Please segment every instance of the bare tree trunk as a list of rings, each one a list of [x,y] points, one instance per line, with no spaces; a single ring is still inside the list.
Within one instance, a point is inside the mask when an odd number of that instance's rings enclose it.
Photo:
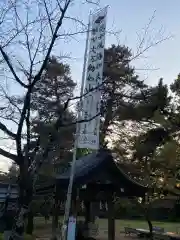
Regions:
[[[147,202],[148,204],[147,209],[145,204],[145,218],[148,224],[149,228],[149,233],[150,231],[149,238],[153,240],[153,228],[152,223],[149,216],[150,208],[150,197],[149,199],[150,194],[148,191],[147,196]],[[150,173],[151,175],[151,162],[148,162],[148,157],[146,157],[145,160],[146,166],[145,164],[146,168],[145,167],[146,171],[146,175],[147,177],[146,181],[148,184],[148,186],[151,186]],[[144,202],[146,205],[146,198],[144,198]]]
[[[153,240],[153,226],[151,221],[150,218],[149,214],[150,210],[150,206],[146,206],[145,203],[146,205],[145,198],[142,203],[143,204],[141,204],[137,202],[136,203],[138,207],[140,207],[143,212],[146,222],[147,221],[149,229],[149,238],[152,240]]]
[[[33,222],[34,218],[33,213],[31,210],[28,212],[27,222],[26,231],[27,234],[32,235],[34,228],[34,220]]]
[[[24,165],[22,166],[20,166],[20,170],[19,189],[19,210],[15,218],[15,219],[11,235],[9,239],[10,240],[18,240],[23,239],[25,223],[25,220],[28,214],[29,210],[29,204],[30,204],[32,200],[33,190],[32,185],[33,187],[32,182],[30,174],[28,174],[28,170],[26,166]]]
[[[15,216],[8,214],[6,211],[5,215],[7,216],[4,216],[5,228],[3,235],[4,233],[4,240],[9,240],[10,236],[12,232],[13,218]]]
[[[145,212],[145,218],[148,224],[149,230],[149,239],[152,239],[153,240],[153,226],[149,216],[149,209],[146,209]]]

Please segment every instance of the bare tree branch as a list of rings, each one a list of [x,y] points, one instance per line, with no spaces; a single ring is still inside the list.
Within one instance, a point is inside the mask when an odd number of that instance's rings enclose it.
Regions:
[[[18,156],[22,156],[22,152],[21,139],[22,130],[24,121],[26,117],[26,112],[28,108],[28,105],[30,101],[30,99],[32,88],[29,87],[25,98],[23,108],[21,114],[21,115],[18,126],[17,135],[16,141],[17,149]]]
[[[98,113],[92,117],[87,119],[83,119],[76,121],[66,124],[63,124],[60,126],[64,127],[73,126],[71,125],[76,125],[78,123],[84,123],[89,122],[96,118],[96,117],[100,116],[100,112]]]
[[[38,164],[38,170],[42,164],[47,158],[50,151],[52,147],[52,143],[57,139],[55,139],[51,136],[49,136],[49,141],[47,146],[43,152],[42,155],[43,156],[39,158],[39,164],[37,161],[37,155],[34,156],[34,160],[33,161],[29,167],[28,171],[30,172],[33,171],[35,164]],[[70,124],[64,124],[62,121],[63,114],[61,114],[54,125],[54,129],[57,131],[62,127],[68,127],[74,125],[76,125],[78,123],[82,123],[91,121],[101,114],[99,113],[94,116],[88,119],[83,119],[69,123]],[[36,148],[36,154],[39,149],[40,145],[40,136],[39,136],[37,141]],[[68,102],[66,102],[64,106],[64,112],[66,108],[67,110],[68,104]]]
[[[31,162],[31,160],[29,155],[30,145],[31,137],[30,126],[31,128],[30,123],[30,111],[31,113],[30,104],[30,99],[31,101],[30,97],[28,100],[28,104],[26,118],[26,124],[27,132],[26,145],[26,150],[25,148],[26,155],[25,153],[26,160],[25,158],[27,165],[28,166],[29,166]]]
[[[41,41],[43,34],[43,26],[42,21],[40,24],[39,35],[37,43],[37,46],[34,53],[33,60],[32,58],[33,65],[35,65],[34,62],[38,52],[41,42]]]
[[[6,151],[1,148],[0,149],[0,155],[1,155],[16,162],[18,164],[19,164],[17,155],[11,153]]]
[[[62,12],[59,20],[57,24],[50,44],[45,58],[39,71],[32,82],[28,87],[28,90],[25,98],[23,107],[19,123],[17,133],[17,138],[16,140],[18,156],[19,155],[23,156],[22,155],[21,136],[24,121],[26,117],[26,113],[27,111],[28,105],[32,90],[37,81],[39,81],[42,74],[47,63],[51,52],[55,41],[57,37],[57,33],[62,23],[64,16],[69,5],[71,1],[72,0],[67,0]]]
[[[72,0],[67,0],[63,9],[62,9],[60,18],[57,24],[55,29],[50,43],[49,48],[46,55],[42,65],[39,71],[35,77],[32,84],[33,86],[35,85],[37,81],[39,81],[40,78],[46,66],[51,52],[54,45],[55,41],[57,37],[58,31],[62,24],[62,22],[66,12],[71,1]]]
[[[1,45],[0,47],[0,51],[9,68],[15,79],[22,87],[27,88],[28,86],[21,81],[17,75],[9,59],[7,55],[4,51]]]
[[[171,35],[164,37],[161,32],[162,31],[158,31],[158,35],[162,35],[157,37],[161,39],[155,39],[150,36],[151,37],[148,37],[150,29],[151,26],[154,19],[155,19],[155,15],[156,11],[155,10],[153,14],[150,18],[147,24],[146,25],[143,29],[143,34],[137,34],[138,36],[139,41],[136,52],[132,58],[129,60],[132,61],[140,57],[141,56],[151,48],[156,46],[163,42],[172,38],[173,36]]]
[[[155,18],[155,14],[156,12],[155,10],[152,16],[149,20],[148,24],[146,25],[144,29],[144,33],[142,37],[139,37],[140,41],[140,42],[137,49],[137,53],[142,51],[143,46],[145,41],[150,27],[152,23]]]
[[[49,24],[51,30],[52,36],[53,34],[53,29],[51,21],[49,12],[47,7],[46,0],[43,0],[43,1],[47,15]]]
[[[1,130],[9,136],[14,139],[16,139],[17,135],[16,137],[16,134],[9,130],[4,124],[0,122],[0,130]]]
[[[153,42],[152,42],[147,46],[140,51],[135,54],[130,60],[131,61],[132,61],[140,57],[141,56],[151,48],[156,46],[162,43],[167,40],[170,40],[173,36],[174,35],[169,35],[171,36],[168,36],[157,41]]]

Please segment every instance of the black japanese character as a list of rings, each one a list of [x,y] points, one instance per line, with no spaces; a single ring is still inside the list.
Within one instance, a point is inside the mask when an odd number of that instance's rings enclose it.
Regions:
[[[93,89],[91,84],[88,84],[88,85],[85,89],[86,92],[89,92]],[[92,78],[93,80],[95,79],[93,78]]]
[[[84,116],[85,121],[88,117],[88,112],[85,112],[84,115]]]
[[[98,38],[100,41],[105,35],[105,33],[101,33],[99,37]]]
[[[92,31],[92,35],[96,35],[97,31],[98,33],[98,28],[96,27],[97,28],[93,28]]]
[[[97,61],[97,60],[101,60],[103,57],[102,53],[98,53],[95,55],[91,56],[91,62],[93,63]]]
[[[99,16],[95,21],[95,23],[100,24],[105,17],[105,15],[103,16]]]
[[[105,25],[103,23],[99,28],[99,32],[104,32],[105,30]]]
[[[97,37],[92,37],[91,40],[93,43],[97,41]]]
[[[101,78],[99,71],[96,76],[96,80],[95,78],[96,82],[98,82],[102,79]]]
[[[88,140],[86,136],[85,136],[83,140],[83,142],[87,142],[87,140]],[[86,135],[86,132],[85,133]]]
[[[89,74],[87,78],[87,81],[94,81],[94,77],[93,77]]]
[[[86,93],[91,92],[93,88],[92,88],[91,84],[88,84],[87,88],[86,86],[84,92]],[[92,78],[93,80],[95,79],[93,78]]]
[[[95,55],[91,56],[91,62],[95,62],[97,60],[97,56],[93,56]]]
[[[90,51],[90,52],[95,53],[96,53],[96,48],[97,47],[93,46]]]
[[[95,67],[91,64],[89,64],[88,69],[88,71],[94,72],[95,71]]]
[[[99,101],[96,106],[96,108],[97,114],[100,110],[100,108]]]
[[[88,89],[90,92],[93,88],[91,84],[88,84]],[[94,79],[94,78],[93,77],[93,79]]]
[[[102,67],[102,63],[98,63],[96,66],[96,69],[98,69]]]
[[[104,48],[104,45],[102,41],[98,43],[97,48],[98,49]]]
[[[98,53],[97,56],[97,60],[101,60],[103,57],[102,53]]]

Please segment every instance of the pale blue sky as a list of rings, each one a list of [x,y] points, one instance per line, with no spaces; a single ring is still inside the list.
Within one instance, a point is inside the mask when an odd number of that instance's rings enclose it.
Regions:
[[[161,76],[163,77],[165,82],[169,84],[176,76],[180,71],[180,13],[179,15],[180,4],[180,0],[167,1],[169,0],[143,0],[101,0],[101,6],[109,5],[107,30],[123,30],[119,36],[120,43],[127,45],[135,51],[138,42],[137,37],[137,31],[140,35],[142,28],[146,25],[153,14],[156,10],[155,17],[152,23],[148,34],[153,38],[156,34],[156,39],[159,40],[162,36],[157,34],[158,31],[163,28],[164,32],[164,37],[172,35],[174,36],[170,39],[150,49],[146,54],[147,58],[143,58],[135,62],[137,68],[159,68],[155,71],[138,71],[142,79],[148,77],[146,81],[151,84],[155,84]],[[81,37],[80,43],[74,42],[67,45],[67,51],[71,52],[73,57],[78,57],[75,61],[71,60],[73,77],[77,80],[80,79],[81,75],[83,54],[84,49],[83,47],[84,42]],[[117,43],[117,40],[112,35],[106,37],[106,46],[107,46],[113,43]],[[89,10],[87,7],[87,11],[80,12],[78,8],[73,10],[78,12],[79,17],[86,19]]]

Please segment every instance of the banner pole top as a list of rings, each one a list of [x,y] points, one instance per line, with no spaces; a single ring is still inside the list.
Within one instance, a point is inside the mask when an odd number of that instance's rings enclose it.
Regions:
[[[96,12],[92,12],[92,10],[90,10],[91,15],[95,15],[102,11],[102,10],[110,8],[109,7],[109,5],[106,5],[106,6],[97,10],[94,11]]]

